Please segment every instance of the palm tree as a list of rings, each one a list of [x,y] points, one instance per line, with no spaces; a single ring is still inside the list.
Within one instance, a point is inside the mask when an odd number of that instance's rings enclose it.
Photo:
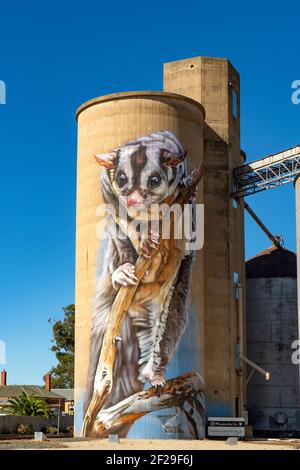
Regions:
[[[52,416],[51,406],[42,399],[40,399],[33,395],[28,395],[23,392],[20,396],[12,399],[8,400],[11,406],[10,406],[5,410],[8,414],[18,416],[40,416],[48,418]]]

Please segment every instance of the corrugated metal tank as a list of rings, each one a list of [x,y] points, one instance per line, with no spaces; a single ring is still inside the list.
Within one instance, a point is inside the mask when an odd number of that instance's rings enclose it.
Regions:
[[[253,427],[254,435],[279,435],[286,436],[300,433],[299,376],[299,365],[293,364],[292,359],[293,352],[292,343],[298,339],[297,281],[296,255],[291,251],[273,246],[246,262],[247,290],[247,357],[272,374],[269,382],[256,371],[248,383],[247,394],[247,405],[249,413],[249,422]]]
[[[106,155],[134,140],[158,131],[172,133],[181,143],[187,154],[189,169],[199,166],[203,158],[203,132],[204,108],[192,99],[171,93],[157,92],[128,92],[100,97],[83,104],[77,112],[78,129],[77,205],[76,250],[76,303],[75,398],[76,403],[75,418],[76,432],[79,436],[83,418],[83,400],[90,360],[91,321],[96,288],[105,263],[104,256],[108,248],[103,240],[99,240],[104,229],[106,219],[99,213],[99,207],[103,201],[100,180],[101,168],[94,158],[96,154]],[[177,350],[166,371],[166,379],[173,378],[189,371],[198,371],[203,374],[203,329],[202,325],[203,307],[203,268],[202,251],[198,251],[193,270],[190,317],[187,326]],[[187,427],[181,423],[178,407],[168,408],[149,414],[136,421],[129,431],[128,437],[155,438],[183,438],[192,437]],[[203,189],[201,184],[198,189],[197,196],[198,203],[203,201]],[[130,362],[138,361],[133,356]]]

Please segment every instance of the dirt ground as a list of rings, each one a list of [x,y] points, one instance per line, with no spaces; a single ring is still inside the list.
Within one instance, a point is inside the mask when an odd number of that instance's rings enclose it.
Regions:
[[[0,441],[0,450],[23,450],[27,449],[36,450],[50,449],[65,450],[132,450],[180,450],[184,451],[197,450],[300,450],[300,440],[271,440],[264,440],[239,441],[237,445],[229,445],[220,440],[205,440],[201,441],[183,440],[161,440],[121,439],[120,443],[111,443],[106,439],[99,440],[87,439],[52,439],[41,443],[30,440],[21,440]]]

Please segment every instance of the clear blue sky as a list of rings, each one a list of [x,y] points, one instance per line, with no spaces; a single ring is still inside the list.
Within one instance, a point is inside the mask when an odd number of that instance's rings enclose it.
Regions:
[[[300,143],[300,107],[291,104],[291,81],[300,79],[299,42],[299,3],[251,2],[246,6],[240,2],[157,0],[151,2],[131,1],[33,1],[2,0],[0,10],[0,78],[7,84],[7,104],[0,106],[0,147],[1,167],[0,200],[1,222],[0,315],[0,338],[7,342],[7,366],[10,383],[41,383],[43,374],[55,363],[55,357],[49,350],[52,330],[46,320],[50,317],[60,318],[62,307],[74,301],[76,136],[75,108],[84,101],[95,96],[118,91],[162,89],[162,62],[200,55],[222,57],[228,57],[241,74],[241,93],[242,145],[250,160]],[[294,193],[292,185],[247,199],[273,232],[283,234],[288,248],[295,249]],[[246,219],[246,252],[248,257],[270,245],[255,224]]]

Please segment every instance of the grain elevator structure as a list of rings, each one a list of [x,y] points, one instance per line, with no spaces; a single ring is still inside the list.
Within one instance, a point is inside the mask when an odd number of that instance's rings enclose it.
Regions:
[[[196,57],[163,64],[163,91],[142,91],[118,93],[94,98],[77,109],[78,135],[76,252],[75,398],[76,402],[75,423],[76,435],[105,437],[109,434],[118,434],[122,437],[204,439],[208,417],[242,417],[257,430],[265,430],[270,422],[269,408],[279,421],[285,412],[274,396],[274,366],[284,376],[289,355],[288,338],[283,334],[285,360],[276,341],[278,364],[263,359],[268,357],[267,346],[256,344],[256,336],[262,327],[268,335],[270,324],[254,322],[258,314],[264,315],[264,305],[256,311],[253,300],[264,281],[265,297],[274,303],[273,294],[266,286],[272,283],[278,287],[278,275],[262,281],[258,271],[263,271],[261,256],[245,265],[244,210],[251,211],[243,198],[256,192],[291,181],[300,173],[300,146],[247,164],[246,157],[240,146],[240,81],[238,72],[226,58]],[[193,217],[197,206],[197,219],[190,224],[204,242],[189,252],[191,241],[184,231],[185,243],[159,237],[153,241],[149,231],[143,235],[144,220],[153,201],[179,205],[182,210],[186,203]],[[298,338],[298,317],[296,305],[296,257],[291,255],[293,267],[291,279],[280,279],[280,286],[285,286],[286,294],[278,301],[280,305],[287,300],[293,305],[292,323],[284,315],[285,309],[277,310],[276,331],[282,331],[288,324],[290,337]],[[290,367],[294,386],[292,412],[295,424],[299,416],[298,394],[299,369]],[[279,253],[286,253],[280,243],[252,213]],[[111,230],[111,223],[122,231],[122,238]],[[145,256],[145,238],[149,248],[149,236],[152,245]],[[284,431],[292,427],[278,424],[277,429]],[[261,395],[267,397],[268,405],[263,407]],[[123,221],[122,206],[130,223]],[[256,383],[264,387],[257,393]],[[171,215],[174,226],[177,215]],[[256,421],[264,413],[259,426]],[[253,380],[254,371],[260,374]]]
[[[204,352],[207,416],[243,416],[243,406],[242,367],[239,360],[239,351],[244,352],[244,316],[245,312],[242,291],[245,287],[244,242],[244,212],[242,203],[235,203],[230,196],[233,188],[232,174],[234,168],[244,164],[244,156],[240,148],[240,89],[239,74],[227,59],[198,57],[164,64],[164,90],[188,96],[203,104],[206,114],[204,133],[204,173],[205,238],[203,252],[204,260]]]

